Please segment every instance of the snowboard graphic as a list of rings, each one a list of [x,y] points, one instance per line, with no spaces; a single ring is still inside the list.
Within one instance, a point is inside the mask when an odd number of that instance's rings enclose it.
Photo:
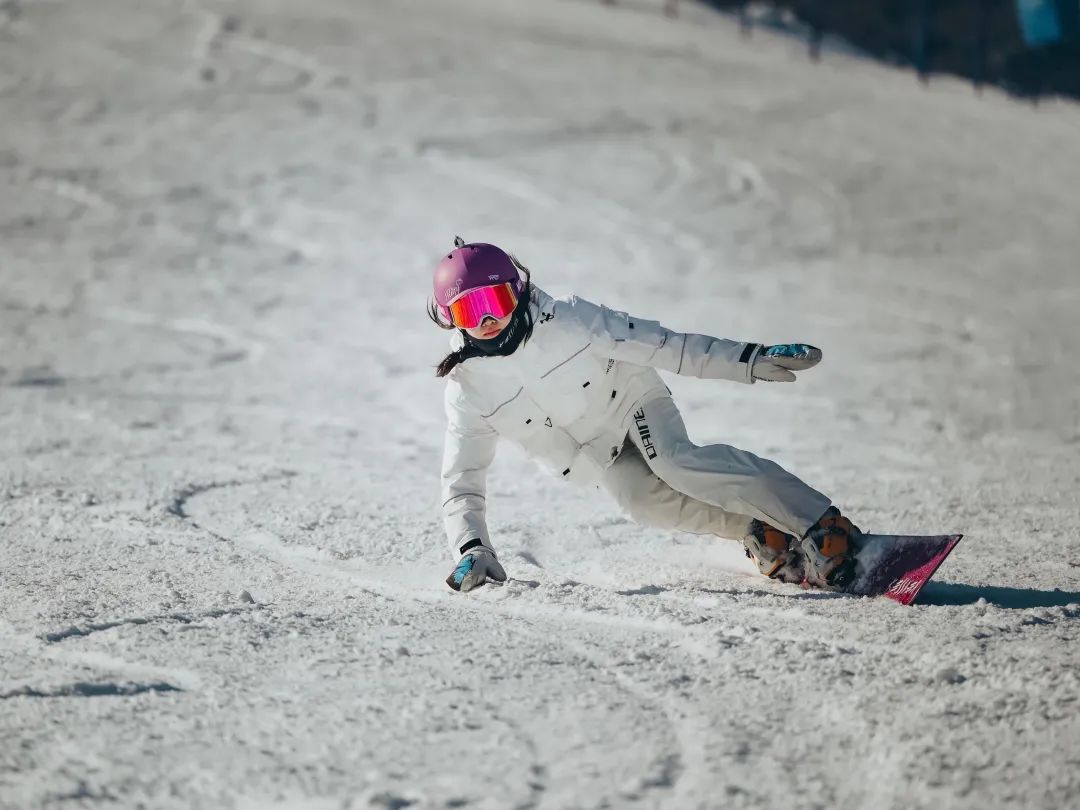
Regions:
[[[856,595],[883,596],[905,605],[911,604],[922,589],[964,535],[917,536],[866,534],[856,558],[856,578],[845,590]]]

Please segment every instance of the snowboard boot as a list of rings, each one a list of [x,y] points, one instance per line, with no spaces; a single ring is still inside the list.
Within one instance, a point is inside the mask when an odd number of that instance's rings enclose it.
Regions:
[[[763,575],[788,583],[800,583],[804,578],[803,561],[797,539],[766,523],[755,519],[750,523],[750,531],[743,541],[747,556],[754,561]]]
[[[846,588],[855,579],[855,556],[861,544],[862,532],[834,506],[830,506],[824,515],[808,530],[801,543],[804,560],[804,571],[807,583],[817,587],[838,590]]]

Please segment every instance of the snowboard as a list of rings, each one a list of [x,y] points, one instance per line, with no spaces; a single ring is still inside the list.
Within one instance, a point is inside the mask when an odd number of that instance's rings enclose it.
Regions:
[[[964,535],[917,536],[868,534],[863,537],[862,546],[856,555],[856,577],[844,591],[857,595],[870,596],[883,596],[905,605],[910,605],[941,564],[960,541]]]

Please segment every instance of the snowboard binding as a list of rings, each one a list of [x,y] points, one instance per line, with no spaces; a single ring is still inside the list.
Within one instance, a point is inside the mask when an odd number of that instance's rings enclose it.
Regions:
[[[761,573],[768,577],[789,583],[803,583],[830,590],[843,590],[854,581],[856,574],[855,557],[858,551],[862,533],[832,505],[817,523],[812,526],[801,540],[759,520],[753,520],[744,542],[747,556],[754,561]]]
[[[855,559],[859,549],[862,532],[834,506],[830,506],[824,515],[807,532],[800,543],[804,561],[804,572],[808,584],[823,588],[843,590],[854,581],[856,574]]]
[[[768,524],[756,519],[751,522],[750,531],[743,541],[747,557],[754,561],[761,573],[768,577],[789,583],[802,583],[804,576],[802,553],[795,538]]]

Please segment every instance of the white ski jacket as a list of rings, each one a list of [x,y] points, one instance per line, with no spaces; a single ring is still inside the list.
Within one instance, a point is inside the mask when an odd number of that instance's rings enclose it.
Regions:
[[[477,538],[491,548],[486,522],[486,480],[499,436],[515,441],[557,476],[581,483],[595,483],[620,453],[637,409],[650,400],[670,393],[655,369],[689,376],[752,383],[751,369],[762,345],[671,331],[660,324],[600,306],[575,296],[557,300],[533,286],[530,304],[535,323],[532,337],[511,355],[469,358],[448,374],[444,406],[448,418],[442,469],[442,506],[447,537],[455,555],[466,542]],[[460,350],[465,339],[455,331],[450,347]]]

